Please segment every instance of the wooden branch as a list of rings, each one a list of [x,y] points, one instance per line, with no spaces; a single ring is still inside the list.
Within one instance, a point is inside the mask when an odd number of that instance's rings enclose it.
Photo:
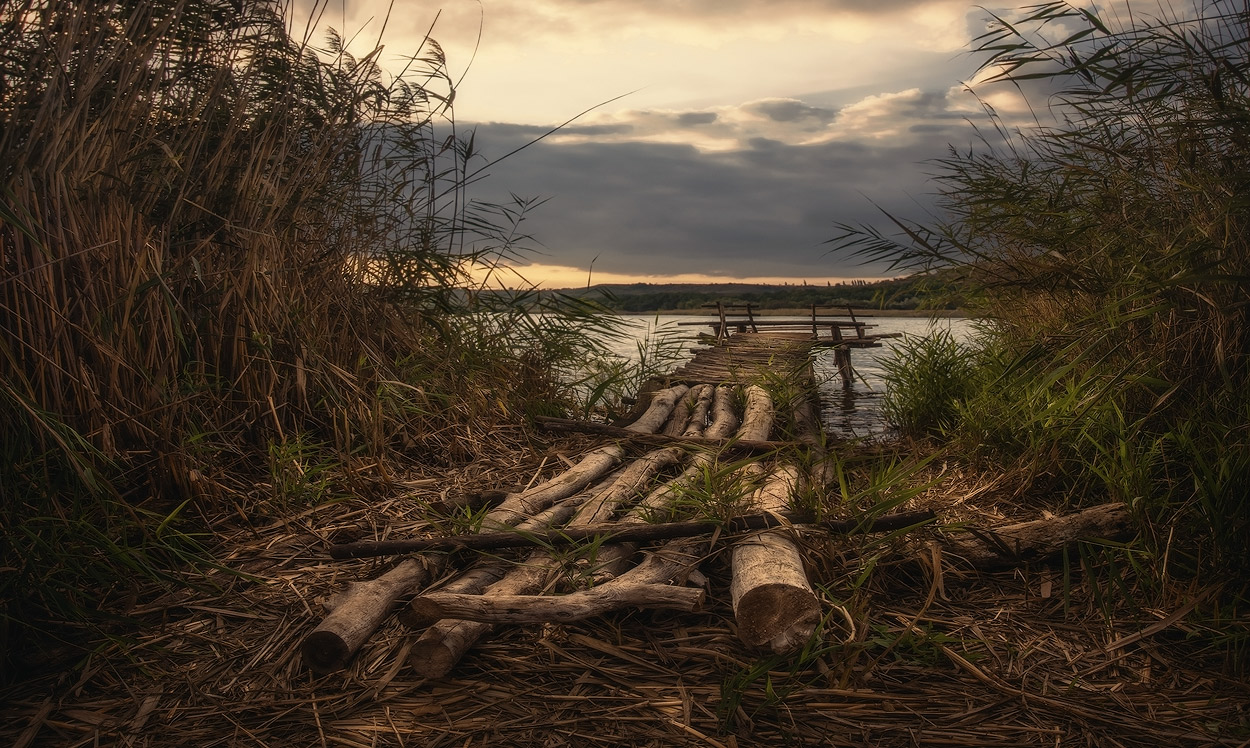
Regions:
[[[813,633],[821,618],[821,604],[807,579],[801,555],[793,540],[781,533],[766,531],[737,542],[732,555],[731,597],[740,639],[750,647],[767,647],[777,654],[789,653],[803,646]],[[798,477],[794,467],[785,466],[772,475],[754,495],[754,505],[763,510],[779,510],[788,504]]]
[[[459,595],[443,593],[431,593],[414,599],[412,608],[431,619],[450,618],[495,623],[531,623],[554,622],[567,623],[605,614],[611,611],[624,608],[670,609],[685,612],[694,612],[702,605],[704,594],[700,589],[662,584],[604,586],[557,596],[527,595]]]
[[[1020,565],[1025,562],[1046,559],[1058,555],[1065,547],[1077,541],[1095,539],[1118,540],[1128,539],[1132,533],[1128,509],[1123,503],[1109,503],[1071,514],[1029,521],[987,530],[967,528],[945,535],[941,543],[943,555],[955,557],[976,568],[997,568]]]
[[[547,430],[601,435],[633,442],[661,446],[677,446],[708,447],[729,450],[755,453],[776,451],[784,449],[807,448],[802,442],[714,438],[691,436],[674,436],[663,434],[639,434],[612,425],[542,416],[537,416],[534,421],[541,427]]]
[[[451,552],[461,550],[487,550],[532,546],[569,546],[600,538],[613,543],[640,543],[703,535],[719,530],[725,533],[738,533],[790,526],[810,527],[838,534],[855,534],[893,531],[932,522],[935,515],[930,511],[903,512],[884,515],[873,520],[819,520],[812,512],[783,510],[745,515],[726,520],[708,519],[651,524],[640,521],[624,521],[538,532],[519,530],[458,536],[386,541],[362,541],[334,546],[329,551],[331,557],[338,559],[360,558],[423,552]]]

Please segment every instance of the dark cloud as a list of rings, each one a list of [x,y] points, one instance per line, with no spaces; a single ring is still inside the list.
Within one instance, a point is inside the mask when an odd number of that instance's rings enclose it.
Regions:
[[[824,125],[836,118],[836,111],[830,109],[810,106],[801,101],[793,99],[775,99],[756,102],[745,108],[751,111],[761,114],[776,122],[814,122]]]
[[[718,115],[714,112],[688,112],[678,115],[677,120],[678,124],[682,126],[694,126],[713,123],[717,121]]]
[[[736,151],[704,152],[691,146],[659,143],[540,142],[490,169],[491,175],[477,186],[479,200],[506,200],[509,193],[551,199],[528,217],[523,227],[546,247],[547,255],[534,261],[584,267],[594,259],[597,270],[626,273],[707,273],[734,276],[793,276],[868,275],[884,272],[883,266],[861,266],[855,258],[829,256],[823,243],[837,233],[835,223],[883,223],[878,207],[912,217],[924,211],[930,191],[922,162],[944,154],[946,140],[940,137],[895,144],[857,141],[799,145],[758,137]],[[478,128],[478,140],[488,152],[502,154],[518,146],[518,129],[488,124]]]

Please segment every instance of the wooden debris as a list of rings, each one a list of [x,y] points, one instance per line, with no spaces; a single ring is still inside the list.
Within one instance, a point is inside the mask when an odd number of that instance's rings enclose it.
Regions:
[[[766,647],[779,654],[795,651],[808,640],[821,619],[821,605],[806,577],[801,555],[795,543],[781,531],[769,530],[737,542],[733,549],[731,596],[740,639],[750,647]],[[754,496],[754,507],[763,510],[781,510],[788,504],[798,477],[794,467],[784,466],[774,473]]]
[[[535,422],[542,428],[553,431],[571,432],[602,435],[638,443],[662,446],[683,446],[713,448],[739,452],[758,453],[774,452],[786,449],[804,449],[808,446],[804,442],[733,439],[690,436],[674,436],[662,434],[642,434],[605,424],[550,417],[540,416],[535,418]]]
[[[887,532],[925,524],[936,516],[928,510],[889,514],[870,520],[822,520],[810,511],[782,510],[743,515],[727,520],[708,518],[677,522],[647,523],[626,518],[618,522],[564,528],[542,532],[519,530],[458,536],[351,543],[331,547],[329,555],[336,559],[359,558],[423,552],[452,552],[462,550],[488,550],[532,546],[569,546],[600,539],[613,543],[644,543],[710,534],[717,531],[729,534],[792,526],[840,534]]]
[[[978,568],[994,568],[1017,565],[1032,560],[1042,560],[1056,556],[1067,546],[1081,540],[1125,540],[1131,533],[1128,507],[1122,503],[1108,503],[1071,514],[1029,521],[988,530],[968,528],[947,535],[942,542],[943,554]]]
[[[301,654],[304,662],[313,672],[326,673],[342,669],[363,643],[367,640],[390,613],[401,596],[427,583],[431,575],[427,562],[416,559],[407,559],[390,571],[374,580],[351,583],[346,591],[334,602],[332,612],[301,642]]]
[[[477,640],[489,631],[491,624],[453,619],[442,619],[426,630],[413,645],[409,658],[411,667],[425,678],[438,678],[446,675]],[[484,590],[483,595],[515,595],[533,592],[545,585],[554,567],[554,560],[544,550],[533,554],[522,564]],[[687,394],[689,387],[676,386],[655,393],[646,412],[627,429],[643,433],[654,432],[664,425],[679,399]],[[600,499],[572,520],[572,524],[584,524],[610,510],[611,499]],[[628,469],[605,490],[619,501],[632,489],[622,489],[620,484],[632,484],[640,479]],[[621,447],[615,446],[603,449],[615,451],[619,458]]]
[[[626,586],[609,583],[592,589],[555,596],[531,595],[461,595],[438,593],[425,594],[413,601],[413,612],[431,619],[450,618],[493,623],[538,623],[549,622],[566,623],[581,620],[623,608],[669,609],[685,612],[697,611],[702,604],[704,593],[699,589],[662,584],[632,585]]]

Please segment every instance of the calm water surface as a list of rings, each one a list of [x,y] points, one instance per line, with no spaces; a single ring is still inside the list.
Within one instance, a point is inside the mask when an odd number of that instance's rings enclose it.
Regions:
[[[898,339],[884,340],[882,348],[854,349],[851,354],[857,380],[849,390],[843,388],[834,365],[832,351],[820,352],[815,362],[815,370],[821,381],[822,416],[827,433],[839,436],[867,436],[883,432],[887,428],[880,415],[880,402],[885,389],[880,362],[889,356]],[[694,336],[711,328],[677,324],[699,321],[699,317],[679,315],[622,315],[634,336],[620,340],[614,346],[615,352],[629,360],[639,360],[639,342],[648,343],[651,351],[660,348],[666,371],[694,355],[688,350],[696,345]],[[868,320],[878,326],[869,333],[902,333],[910,335],[924,335],[936,327],[950,329],[960,340],[971,335],[973,328],[971,320],[956,318],[931,319],[910,317],[876,317]]]

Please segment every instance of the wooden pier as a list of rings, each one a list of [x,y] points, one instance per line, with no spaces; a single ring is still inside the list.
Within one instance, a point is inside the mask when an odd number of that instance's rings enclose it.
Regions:
[[[717,316],[710,321],[689,321],[679,325],[711,327],[711,332],[699,335],[700,347],[694,349],[695,356],[667,378],[669,383],[698,384],[741,384],[759,380],[770,373],[791,376],[810,367],[813,354],[817,349],[833,349],[843,387],[851,387],[854,377],[850,352],[857,348],[881,347],[881,339],[897,337],[898,333],[869,333],[876,325],[864,321],[850,307],[824,307],[813,305],[807,318],[760,316],[754,304],[712,304]]]

